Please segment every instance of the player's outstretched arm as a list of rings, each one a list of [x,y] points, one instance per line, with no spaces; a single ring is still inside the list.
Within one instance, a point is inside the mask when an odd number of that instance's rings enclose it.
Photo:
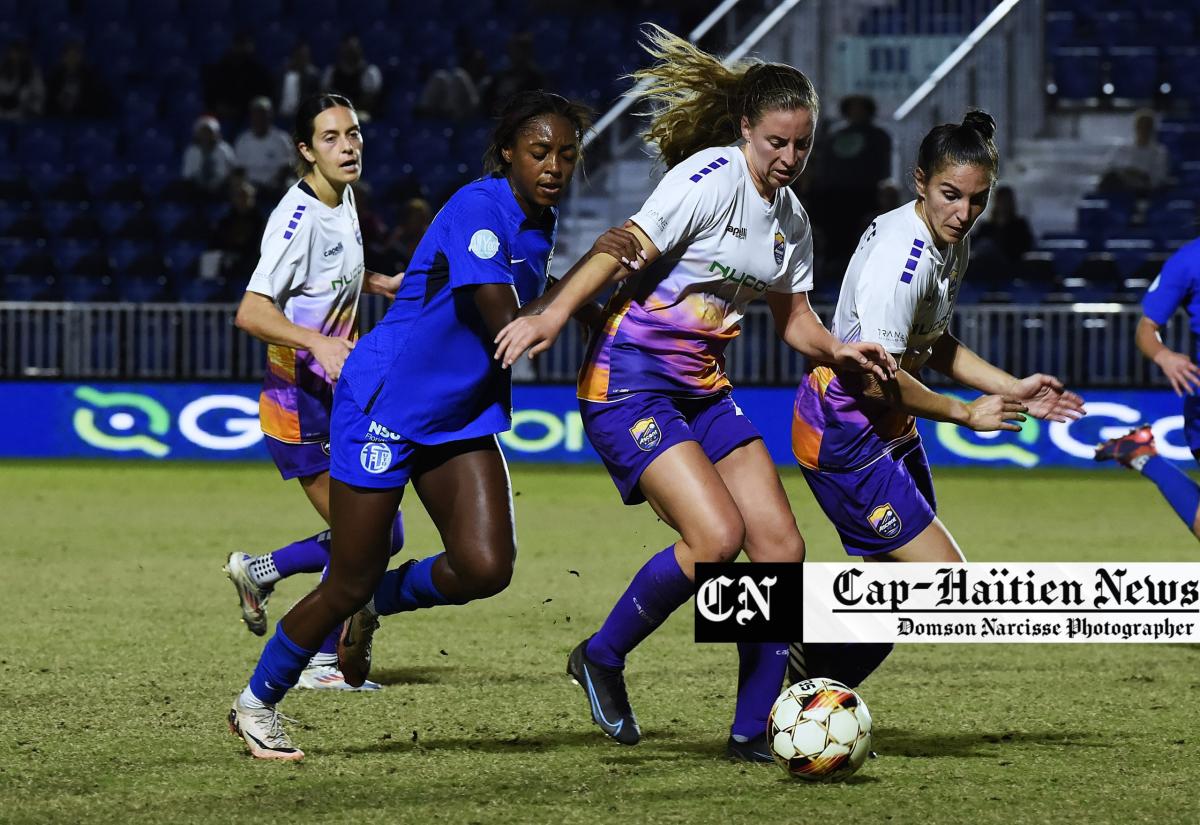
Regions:
[[[881,344],[870,342],[843,343],[833,336],[824,326],[809,302],[808,293],[768,293],[767,300],[780,338],[796,351],[817,362],[857,372],[869,372],[882,381],[891,381],[898,369],[894,358]]]
[[[336,381],[349,352],[354,348],[354,342],[345,338],[324,336],[317,331],[294,324],[279,309],[270,297],[256,292],[246,291],[240,304],[235,319],[236,326],[266,343],[281,345],[311,352],[323,369],[331,382]]]
[[[620,280],[633,271],[609,252],[601,251],[572,268],[571,272],[548,291],[540,312],[517,318],[501,330],[495,339],[497,347],[494,357],[507,368],[526,352],[531,359],[551,346],[570,317],[593,298],[609,283]],[[647,266],[659,257],[659,250],[640,228],[630,222],[625,226],[637,239],[644,253],[641,266]]]
[[[1135,343],[1141,353],[1161,368],[1177,396],[1192,395],[1200,388],[1200,368],[1185,354],[1172,350],[1162,342],[1159,325],[1144,315],[1140,320],[1135,335]]]
[[[862,375],[865,395],[882,401],[905,413],[930,420],[953,423],[980,432],[1001,430],[1020,431],[1020,422],[1025,420],[1026,407],[1019,399],[997,394],[984,395],[970,402],[964,402],[956,398],[932,391],[907,371],[900,369],[896,375],[896,380],[881,384],[872,374]]]
[[[1083,398],[1074,392],[1068,391],[1056,377],[1039,373],[1019,379],[983,359],[947,332],[942,335],[933,346],[927,365],[959,383],[985,393],[1005,396],[1022,402],[1030,415],[1040,419],[1062,422],[1077,419],[1085,414]]]

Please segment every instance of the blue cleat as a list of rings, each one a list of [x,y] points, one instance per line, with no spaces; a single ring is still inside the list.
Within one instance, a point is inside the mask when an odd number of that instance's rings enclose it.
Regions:
[[[605,734],[623,744],[634,745],[640,740],[640,729],[629,702],[623,676],[623,669],[608,668],[592,662],[587,656],[586,647],[589,640],[585,639],[573,650],[568,659],[567,672],[574,682],[582,687],[587,697],[592,718]]]
[[[726,750],[726,756],[729,760],[737,762],[764,763],[773,763],[775,760],[768,745],[766,733],[765,732],[745,741],[739,741],[731,735],[727,741]]]

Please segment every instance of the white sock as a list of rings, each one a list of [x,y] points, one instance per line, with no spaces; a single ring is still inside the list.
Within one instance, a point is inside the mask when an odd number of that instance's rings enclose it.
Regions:
[[[252,709],[263,709],[271,706],[263,702],[252,692],[251,688],[247,685],[240,695],[239,700],[244,707]]]
[[[377,610],[375,606],[375,601],[373,595],[370,600],[363,608],[363,610],[369,613],[373,616],[377,617],[380,615]]]
[[[1138,456],[1131,460],[1129,466],[1140,473],[1143,469],[1145,465],[1153,456],[1150,454],[1144,454]]]
[[[247,566],[250,578],[258,587],[268,587],[282,579],[271,554],[251,557],[247,562]]]
[[[310,668],[315,667],[331,666],[336,667],[337,663],[337,653],[316,653],[309,661],[306,667]]]

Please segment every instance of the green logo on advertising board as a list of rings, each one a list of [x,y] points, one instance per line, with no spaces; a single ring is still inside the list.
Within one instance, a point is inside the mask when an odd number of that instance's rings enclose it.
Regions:
[[[103,431],[97,426],[97,410],[80,406],[74,413],[72,423],[76,433],[85,443],[102,450],[123,452],[139,450],[157,458],[165,457],[170,451],[169,446],[147,434],[114,435]],[[123,392],[107,393],[82,385],[75,390],[75,395],[79,400],[96,408],[104,409],[118,407],[132,408],[146,414],[149,432],[160,437],[166,435],[170,425],[170,414],[160,403],[145,395]],[[107,418],[108,428],[117,432],[131,430],[137,423],[133,415],[125,411],[113,411]]]

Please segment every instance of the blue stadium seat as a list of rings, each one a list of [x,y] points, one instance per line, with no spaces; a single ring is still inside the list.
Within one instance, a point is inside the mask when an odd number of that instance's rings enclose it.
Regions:
[[[1057,95],[1060,100],[1076,102],[1094,101],[1098,99],[1101,88],[1101,49],[1089,47],[1059,48],[1052,55],[1052,62],[1054,69],[1054,80],[1057,90]]]
[[[1123,229],[1129,224],[1131,205],[1118,199],[1102,198],[1088,198],[1080,201],[1077,205],[1077,225],[1079,233],[1087,238],[1090,242],[1095,243],[1110,235],[1115,230]]]
[[[125,20],[129,17],[130,9],[128,0],[88,0],[83,6],[84,17],[90,25],[96,25],[108,22]],[[139,17],[141,11],[139,6]]]
[[[179,301],[187,303],[209,303],[222,302],[225,298],[225,283],[219,279],[205,278],[189,278],[179,284],[176,291]]]
[[[71,274],[62,277],[60,281],[64,300],[74,302],[88,302],[111,301],[116,297],[113,279],[107,275],[97,274]]]
[[[111,270],[119,279],[131,273],[154,271],[154,275],[161,275],[164,269],[155,244],[149,241],[134,239],[117,239],[108,241],[107,248]]]
[[[143,203],[135,201],[118,201],[102,200],[95,204],[96,217],[101,227],[108,236],[116,236],[133,216],[143,212]]]
[[[1173,97],[1200,103],[1200,49],[1193,47],[1174,47],[1166,49],[1166,64],[1165,79],[1171,84]]]
[[[95,201],[136,201],[141,199],[143,194],[140,179],[136,172],[136,168],[127,163],[105,163],[91,167],[86,179],[90,196]]]
[[[133,276],[120,276],[115,281],[119,300],[134,303],[143,303],[160,302],[168,300],[169,294],[167,279],[163,276],[135,275]]]
[[[1045,22],[1045,47],[1048,53],[1063,47],[1079,45],[1076,41],[1076,14],[1071,11],[1047,11],[1044,18]]]
[[[1111,255],[1120,277],[1125,278],[1133,276],[1149,255],[1155,251],[1156,244],[1153,240],[1142,238],[1112,238],[1104,242],[1104,251]]]
[[[1077,236],[1055,235],[1047,235],[1038,243],[1038,248],[1043,251],[1050,252],[1054,257],[1056,271],[1061,278],[1075,274],[1090,250],[1090,244],[1086,238]]]
[[[97,240],[70,238],[56,240],[50,247],[57,271],[61,273],[66,273],[78,271],[78,264],[86,258],[96,255],[101,249],[101,243]]]
[[[177,167],[182,159],[182,148],[178,146],[175,138],[158,130],[150,130],[138,136],[137,157],[139,165],[164,164]],[[200,113],[196,112],[193,118]]]
[[[41,301],[54,300],[59,297],[56,281],[52,276],[43,276],[20,273],[5,275],[3,282],[3,294],[5,300],[14,301]]]
[[[1159,58],[1157,50],[1152,48],[1120,47],[1109,48],[1109,82],[1113,85],[1113,98],[1137,102],[1145,102],[1151,100],[1159,90]]]
[[[196,265],[200,257],[209,248],[206,243],[198,241],[183,241],[177,240],[168,244],[165,249],[165,256],[167,267],[173,280],[178,284],[195,276]]]

